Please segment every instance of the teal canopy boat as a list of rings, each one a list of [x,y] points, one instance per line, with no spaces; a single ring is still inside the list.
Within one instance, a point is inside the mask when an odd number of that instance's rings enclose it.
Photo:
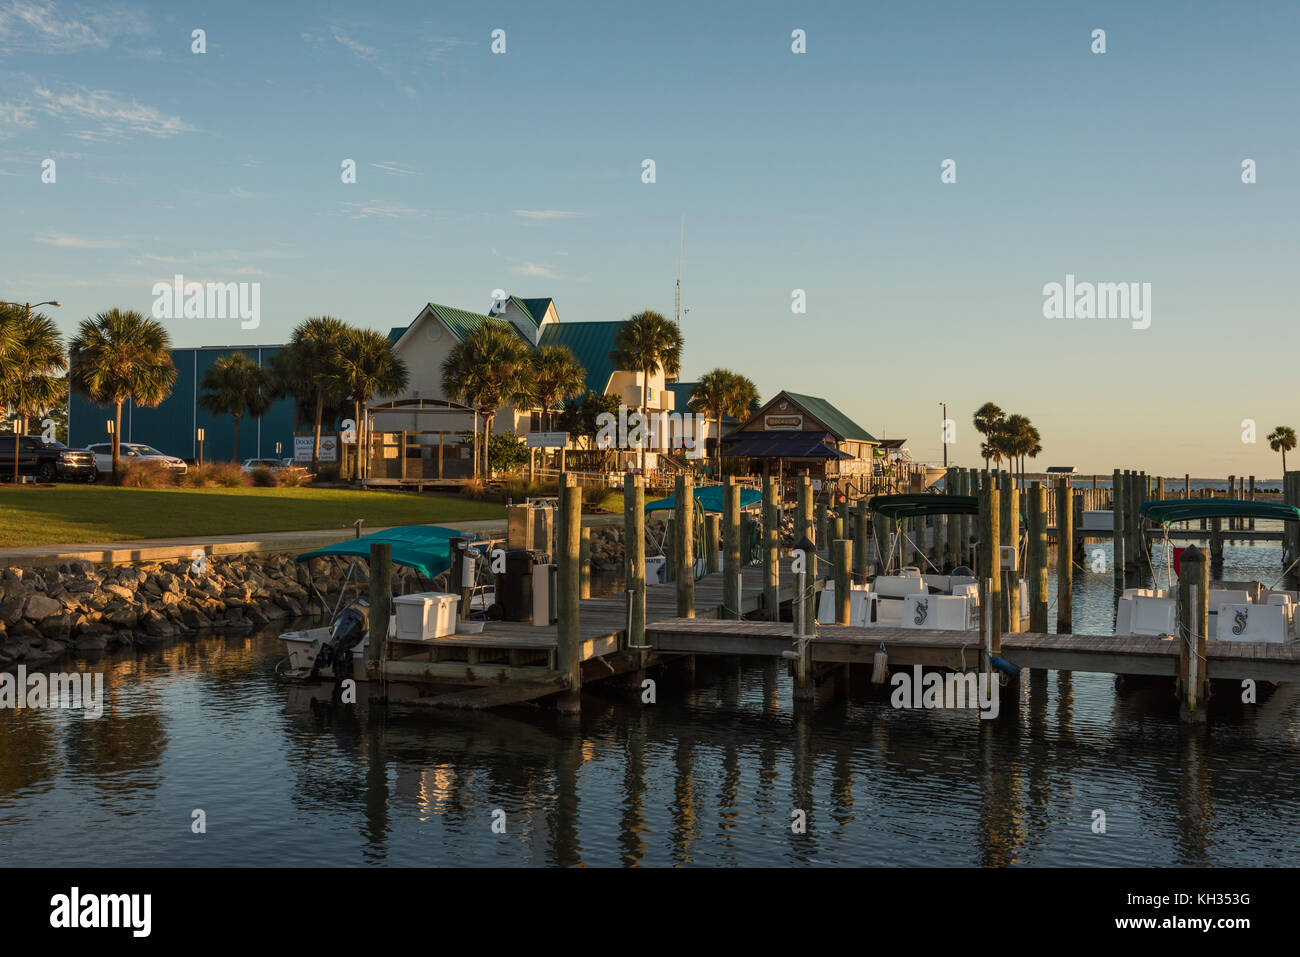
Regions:
[[[1164,524],[1205,518],[1232,517],[1271,519],[1285,521],[1300,521],[1300,508],[1280,503],[1225,499],[1194,499],[1190,500],[1155,500],[1144,502],[1138,508],[1139,516]]]
[[[450,539],[457,537],[469,537],[466,532],[438,526],[416,525],[396,527],[347,540],[298,555],[296,561],[301,562],[325,556],[345,556],[353,558],[369,558],[371,544],[386,543],[392,546],[393,563],[417,570],[430,580],[450,567]]]
[[[869,507],[872,512],[894,520],[900,520],[921,516],[945,514],[963,514],[974,515],[978,514],[978,498],[970,496],[918,493],[878,496],[870,500]]]
[[[704,486],[693,488],[695,503],[706,512],[724,512],[724,486]],[[760,492],[754,489],[740,488],[740,505],[742,509],[759,504],[762,497]],[[676,506],[675,495],[648,503],[644,506],[645,513],[672,509]]]

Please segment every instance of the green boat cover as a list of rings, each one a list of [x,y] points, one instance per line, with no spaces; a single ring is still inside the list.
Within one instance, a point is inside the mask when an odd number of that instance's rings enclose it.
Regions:
[[[714,486],[694,487],[694,500],[705,512],[724,512],[724,486]],[[742,509],[761,503],[762,496],[758,489],[740,488],[740,505]],[[675,509],[675,496],[668,497],[647,503],[644,508],[645,512]]]
[[[895,520],[941,514],[978,514],[978,499],[973,496],[921,493],[874,496],[869,503],[870,510]]]
[[[1300,508],[1279,503],[1224,499],[1155,500],[1142,503],[1139,507],[1139,515],[1164,524],[1181,521],[1217,517],[1240,517],[1270,519],[1286,521],[1300,521]]]
[[[386,543],[392,546],[393,563],[418,570],[429,580],[450,567],[450,539],[457,537],[470,537],[466,532],[438,526],[417,525],[396,527],[341,542],[298,555],[296,561],[303,562],[314,558],[330,556],[346,556],[369,559],[371,544]]]

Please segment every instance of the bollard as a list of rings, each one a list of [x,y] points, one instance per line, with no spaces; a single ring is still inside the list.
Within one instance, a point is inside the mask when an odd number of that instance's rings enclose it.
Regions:
[[[719,570],[718,556],[720,545],[721,515],[710,513],[705,516],[704,535],[704,561],[706,574],[716,574]]]
[[[591,529],[583,526],[580,530],[580,548],[579,561],[580,583],[580,598],[587,599],[591,597],[590,579],[591,575]]]

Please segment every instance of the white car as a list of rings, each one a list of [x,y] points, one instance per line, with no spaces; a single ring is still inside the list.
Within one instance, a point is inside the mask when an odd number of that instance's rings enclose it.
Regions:
[[[185,474],[187,467],[183,460],[163,453],[147,445],[122,442],[120,446],[120,457],[123,465],[134,463],[153,462],[180,474]],[[87,451],[94,453],[97,471],[109,475],[112,471],[112,446],[108,443],[87,446]]]
[[[250,473],[256,469],[263,468],[273,471],[277,471],[284,467],[280,459],[272,458],[252,458],[244,461],[241,467],[243,471]]]

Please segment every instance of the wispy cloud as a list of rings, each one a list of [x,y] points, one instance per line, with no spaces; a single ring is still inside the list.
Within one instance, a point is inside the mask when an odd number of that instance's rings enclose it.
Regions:
[[[15,103],[0,100],[0,138],[15,135],[19,130],[32,128],[36,125],[31,115],[31,111],[29,107]]]
[[[410,175],[420,175],[418,170],[407,168],[400,164],[390,161],[385,161],[381,162],[373,162],[368,165],[378,169],[388,175],[395,175],[399,176]]]
[[[377,48],[357,41],[346,35],[338,28],[331,25],[329,29],[335,41],[366,61],[372,60],[377,52]]]
[[[32,52],[46,54],[78,52],[87,49],[106,49],[119,37],[134,38],[152,35],[153,28],[144,13],[130,6],[108,3],[77,7],[75,11],[61,12],[52,0],[10,0],[0,4],[0,55],[15,52]]]
[[[269,198],[271,194],[251,192],[240,187],[233,187],[228,190],[230,196],[241,199],[260,199]]]
[[[440,61],[446,58],[451,51],[460,46],[476,46],[476,42],[453,37],[433,36],[423,40],[427,58],[432,61]]]
[[[179,117],[165,114],[156,107],[140,103],[132,97],[129,101],[109,91],[81,88],[57,91],[38,86],[33,92],[37,108],[49,115],[73,123],[90,123],[90,127],[70,130],[69,135],[85,141],[96,142],[124,138],[134,134],[150,135],[159,138],[169,138],[196,129]]]
[[[559,277],[549,268],[545,266],[530,262],[526,262],[518,266],[514,267],[512,271],[518,275],[549,279],[558,279]]]
[[[550,220],[580,218],[587,214],[578,211],[556,210],[531,210],[517,209],[513,211],[515,216],[535,220]]]
[[[361,202],[347,202],[342,204],[345,210],[354,219],[376,218],[384,218],[403,219],[419,217],[425,215],[422,210],[400,204],[382,200],[370,200]]]
[[[108,239],[83,237],[50,232],[46,232],[36,236],[35,241],[42,244],[63,248],[117,248],[126,244],[123,239]]]

